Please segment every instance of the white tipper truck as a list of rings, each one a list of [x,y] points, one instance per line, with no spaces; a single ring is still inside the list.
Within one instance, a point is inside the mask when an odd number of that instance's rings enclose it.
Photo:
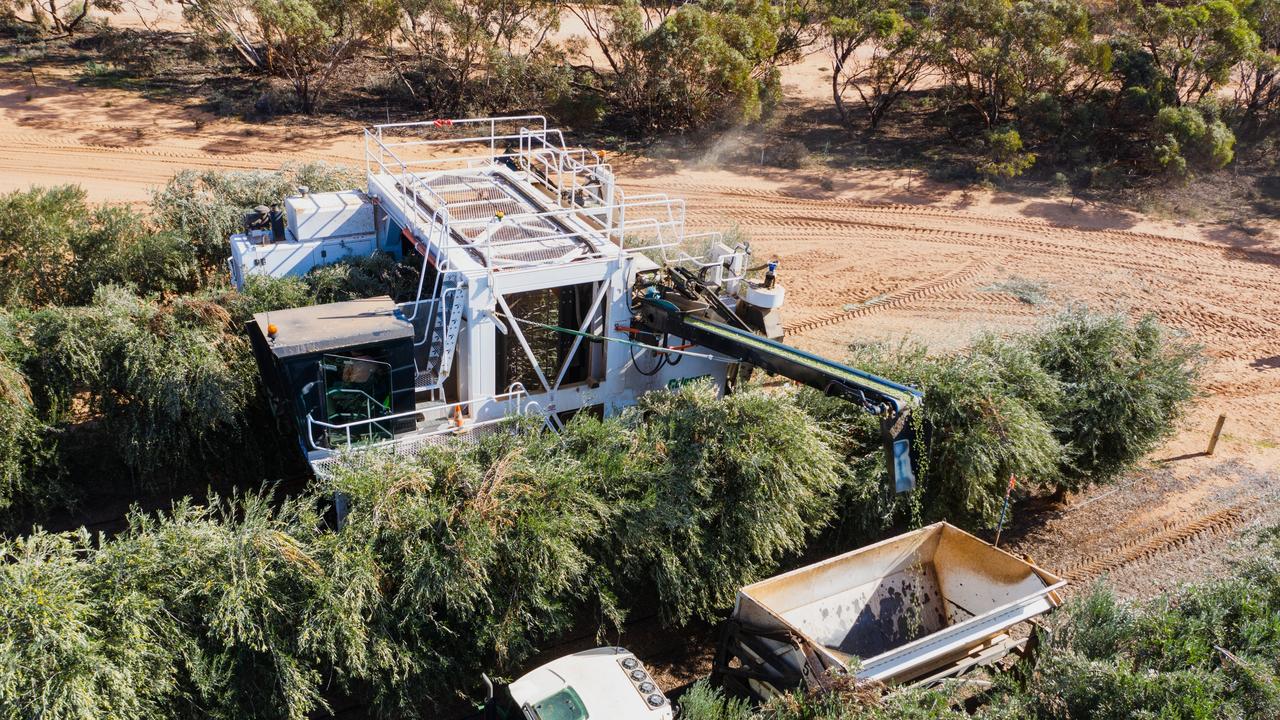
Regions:
[[[557,658],[527,673],[495,693],[491,690],[486,703],[485,718],[492,720],[587,720],[591,718],[614,720],[673,720],[674,712],[671,704],[642,663],[632,653],[621,647],[601,647]]]

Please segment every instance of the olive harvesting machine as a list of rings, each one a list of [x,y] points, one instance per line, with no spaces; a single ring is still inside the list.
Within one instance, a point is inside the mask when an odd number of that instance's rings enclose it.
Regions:
[[[687,233],[684,201],[664,194],[630,195],[619,186],[604,154],[565,145],[564,135],[539,115],[387,124],[366,129],[366,188],[320,193],[301,188],[278,207],[258,209],[245,216],[245,231],[232,237],[231,277],[240,289],[258,277],[302,276],[316,267],[384,252],[419,268],[414,296],[399,303],[386,296],[258,313],[247,328],[275,412],[296,425],[300,447],[317,473],[346,449],[380,447],[401,450],[487,429],[514,415],[535,415],[555,427],[580,411],[609,416],[633,404],[644,393],[704,378],[727,393],[755,367],[856,403],[882,419],[889,470],[899,491],[913,487],[910,411],[922,401],[920,391],[784,344],[780,315],[785,294],[774,261],[753,268],[749,246],[715,233]]]

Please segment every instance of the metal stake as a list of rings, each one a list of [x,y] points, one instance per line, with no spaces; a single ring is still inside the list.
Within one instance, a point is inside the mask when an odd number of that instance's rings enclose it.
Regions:
[[[998,547],[999,542],[1009,503],[1012,490],[1016,483],[1016,476],[1011,475],[1003,502],[1002,509],[993,546]]]

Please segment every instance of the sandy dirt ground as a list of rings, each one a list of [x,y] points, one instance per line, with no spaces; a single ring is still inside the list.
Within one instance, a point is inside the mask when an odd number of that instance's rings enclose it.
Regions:
[[[1248,555],[1247,530],[1280,521],[1280,303],[1280,228],[1273,220],[1252,236],[1223,226],[1155,220],[1115,207],[951,187],[910,174],[851,166],[838,170],[789,170],[721,162],[715,152],[673,160],[623,156],[612,159],[627,190],[635,192],[664,192],[687,199],[691,230],[737,229],[751,240],[757,258],[778,257],[787,294],[788,341],[838,358],[850,342],[915,338],[941,350],[963,347],[977,332],[1018,333],[1071,303],[1138,314],[1150,312],[1203,347],[1207,358],[1205,393],[1173,439],[1151,457],[1149,467],[1116,486],[1090,490],[1061,507],[1022,510],[1005,544],[1068,576],[1076,589],[1105,576],[1125,596],[1142,597],[1221,572],[1232,558]],[[80,183],[93,200],[144,205],[151,190],[182,168],[272,169],[289,160],[316,160],[359,165],[364,157],[360,128],[326,120],[261,125],[214,117],[189,104],[151,101],[129,91],[78,87],[68,70],[20,71],[0,68],[0,192],[41,184]],[[705,671],[710,634],[675,655],[652,654],[669,686]],[[783,76],[788,96],[826,103],[825,59],[817,55]],[[1203,454],[1218,415],[1228,416],[1215,456]],[[1030,285],[1040,289],[1044,299],[1032,304],[1010,290]]]

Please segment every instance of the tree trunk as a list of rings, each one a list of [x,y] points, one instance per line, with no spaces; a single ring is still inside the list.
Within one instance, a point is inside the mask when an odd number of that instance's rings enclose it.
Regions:
[[[852,52],[851,50],[836,50],[833,46],[833,60],[831,87],[833,102],[839,115],[841,124],[846,126],[849,124],[848,111],[843,100],[841,90],[841,79],[846,61]]]

